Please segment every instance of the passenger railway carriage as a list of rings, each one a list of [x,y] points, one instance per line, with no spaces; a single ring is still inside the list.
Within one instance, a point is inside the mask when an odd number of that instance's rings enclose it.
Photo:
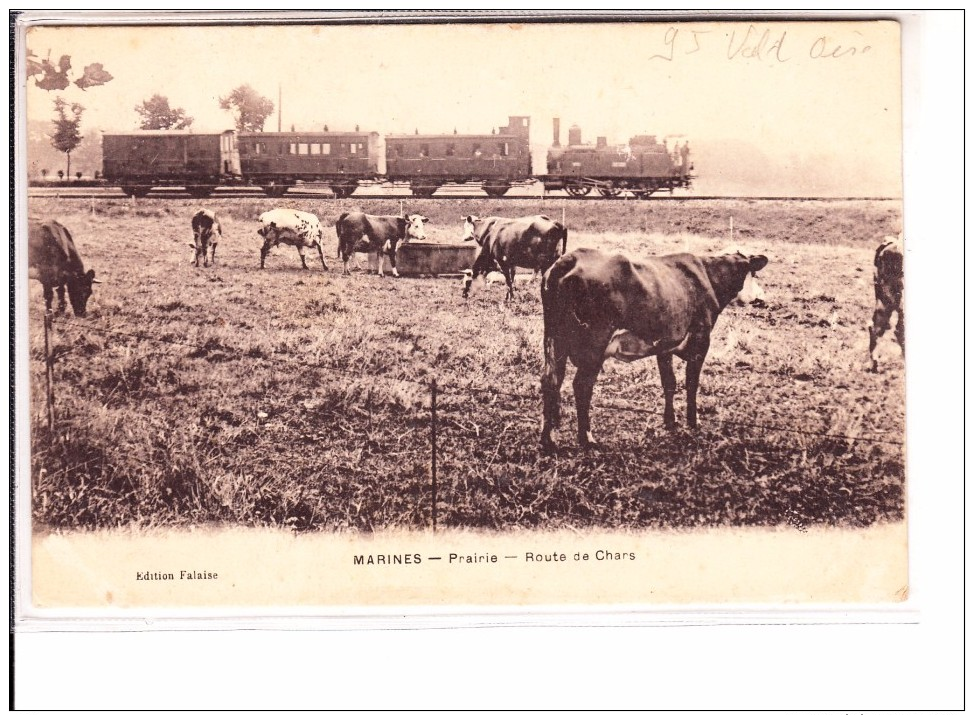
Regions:
[[[268,196],[279,196],[298,181],[327,183],[338,197],[349,196],[357,187],[360,181],[375,181],[378,174],[378,132],[332,132],[306,133],[246,132],[239,135],[241,173],[248,183],[260,186]]]
[[[154,186],[183,186],[194,196],[207,197],[216,186],[240,182],[241,169],[235,131],[216,133],[196,133],[186,130],[145,130],[102,135],[103,175],[107,183],[119,186],[129,196],[145,196]]]
[[[637,198],[692,185],[688,142],[646,135],[632,137],[626,145],[609,145],[603,136],[593,145],[581,142],[581,131],[576,125],[570,128],[567,147],[559,143],[559,119],[554,119],[554,137],[544,174],[533,175],[530,147],[530,117],[511,115],[507,124],[488,134],[393,134],[382,138],[377,132],[247,132],[195,133],[189,130],[143,131],[103,135],[104,179],[108,184],[121,187],[128,195],[143,196],[156,186],[184,186],[191,195],[205,198],[216,186],[242,184],[260,187],[269,196],[282,196],[290,186],[308,182],[328,185],[338,198],[349,196],[359,185],[377,183],[407,185],[415,196],[428,197],[444,185],[474,186],[495,197],[503,196],[513,186],[542,182],[546,190],[565,190],[573,196],[584,196],[594,189],[607,198],[627,191]]]
[[[531,181],[532,172],[529,142],[530,121],[529,117],[515,116],[509,118],[508,127],[500,127],[497,133],[478,135],[447,134],[443,135],[391,135],[386,138],[386,175],[388,180],[395,183],[408,183],[414,195],[429,197],[441,185],[477,183],[491,196],[503,196],[513,184]]]

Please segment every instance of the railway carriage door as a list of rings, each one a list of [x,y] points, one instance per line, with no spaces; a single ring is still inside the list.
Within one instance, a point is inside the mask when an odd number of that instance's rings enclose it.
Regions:
[[[221,163],[224,173],[236,176],[241,174],[240,152],[238,147],[236,133],[229,131],[222,134],[221,139]]]

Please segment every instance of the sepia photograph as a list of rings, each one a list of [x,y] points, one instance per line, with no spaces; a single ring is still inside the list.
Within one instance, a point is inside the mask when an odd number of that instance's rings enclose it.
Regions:
[[[125,618],[159,608],[164,615],[289,610],[328,616],[458,608],[619,608],[902,604],[909,598],[906,439],[906,293],[911,239],[904,230],[902,29],[895,19],[608,17],[543,18],[268,14],[90,16],[27,14],[16,20],[16,153],[17,509],[21,613],[40,620],[69,612]]]

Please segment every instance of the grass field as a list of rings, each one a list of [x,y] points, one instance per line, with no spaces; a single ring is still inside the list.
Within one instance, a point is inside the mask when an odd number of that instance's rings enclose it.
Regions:
[[[872,253],[881,236],[900,231],[901,206],[893,202],[598,202],[408,201],[404,209],[429,215],[428,235],[441,241],[458,238],[461,214],[518,215],[543,210],[569,226],[569,248],[587,244],[643,256],[689,249],[701,253],[726,247],[732,216],[737,244],[771,259],[761,276],[766,306],[728,306],[718,321],[701,381],[699,431],[662,429],[662,396],[655,361],[608,363],[596,386],[592,423],[605,448],[583,453],[574,446],[574,412],[569,385],[563,390],[565,413],[557,457],[539,455],[542,313],[537,284],[522,283],[513,303],[504,305],[502,289],[480,286],[464,303],[458,279],[383,279],[361,272],[342,278],[332,223],[344,209],[396,214],[399,201],[280,200],[279,204],[317,213],[327,225],[325,248],[331,271],[301,270],[296,250],[279,246],[260,272],[255,217],[273,206],[268,199],[235,199],[212,202],[225,226],[215,268],[192,267],[189,218],[200,204],[189,200],[33,200],[30,212],[59,219],[71,229],[87,263],[101,279],[84,320],[66,316],[54,325],[57,428],[52,438],[45,425],[41,286],[31,281],[29,309],[31,372],[33,516],[42,528],[210,524],[279,525],[299,530],[367,530],[428,525],[432,512],[429,382],[437,381],[437,508],[439,524],[494,529],[809,524],[860,526],[904,516],[904,372],[897,346],[884,337],[879,374],[867,373],[867,325],[872,311]]]

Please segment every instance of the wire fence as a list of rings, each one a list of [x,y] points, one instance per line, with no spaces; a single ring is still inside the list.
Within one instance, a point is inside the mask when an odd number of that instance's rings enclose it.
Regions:
[[[44,349],[46,408],[49,440],[53,441],[58,428],[56,409],[57,382],[55,364],[71,355],[73,347],[55,344],[56,328],[121,339],[189,349],[193,356],[204,356],[219,349],[227,359],[249,360],[293,369],[325,371],[343,380],[354,378],[397,385],[410,384],[427,395],[422,404],[428,423],[428,441],[421,456],[414,447],[413,461],[425,463],[429,479],[428,492],[421,495],[421,503],[415,506],[429,516],[427,522],[435,531],[438,521],[438,505],[442,498],[442,456],[444,428],[466,439],[495,442],[487,445],[489,463],[501,459],[507,431],[514,428],[538,427],[539,405],[535,416],[527,415],[521,407],[525,401],[540,402],[540,390],[518,391],[454,383],[433,378],[419,379],[370,373],[350,365],[320,360],[297,359],[293,356],[249,350],[210,338],[202,343],[168,336],[153,335],[143,330],[132,332],[90,325],[66,317],[55,320],[49,312],[44,315]],[[851,445],[858,443],[903,446],[903,439],[891,439],[879,431],[854,434],[813,430],[787,425],[711,416],[707,420],[743,431],[771,431],[824,442]],[[505,426],[498,435],[488,435],[477,421],[450,402],[449,398],[467,398],[472,394],[481,396],[480,405],[503,412]],[[627,399],[623,405],[618,402],[619,396],[592,403],[593,409],[619,414],[661,417],[663,412],[634,405]],[[371,388],[366,392],[364,414],[370,426],[373,419],[373,393]],[[777,450],[803,451],[806,445],[776,446]],[[158,463],[127,455],[131,459],[157,469]]]

